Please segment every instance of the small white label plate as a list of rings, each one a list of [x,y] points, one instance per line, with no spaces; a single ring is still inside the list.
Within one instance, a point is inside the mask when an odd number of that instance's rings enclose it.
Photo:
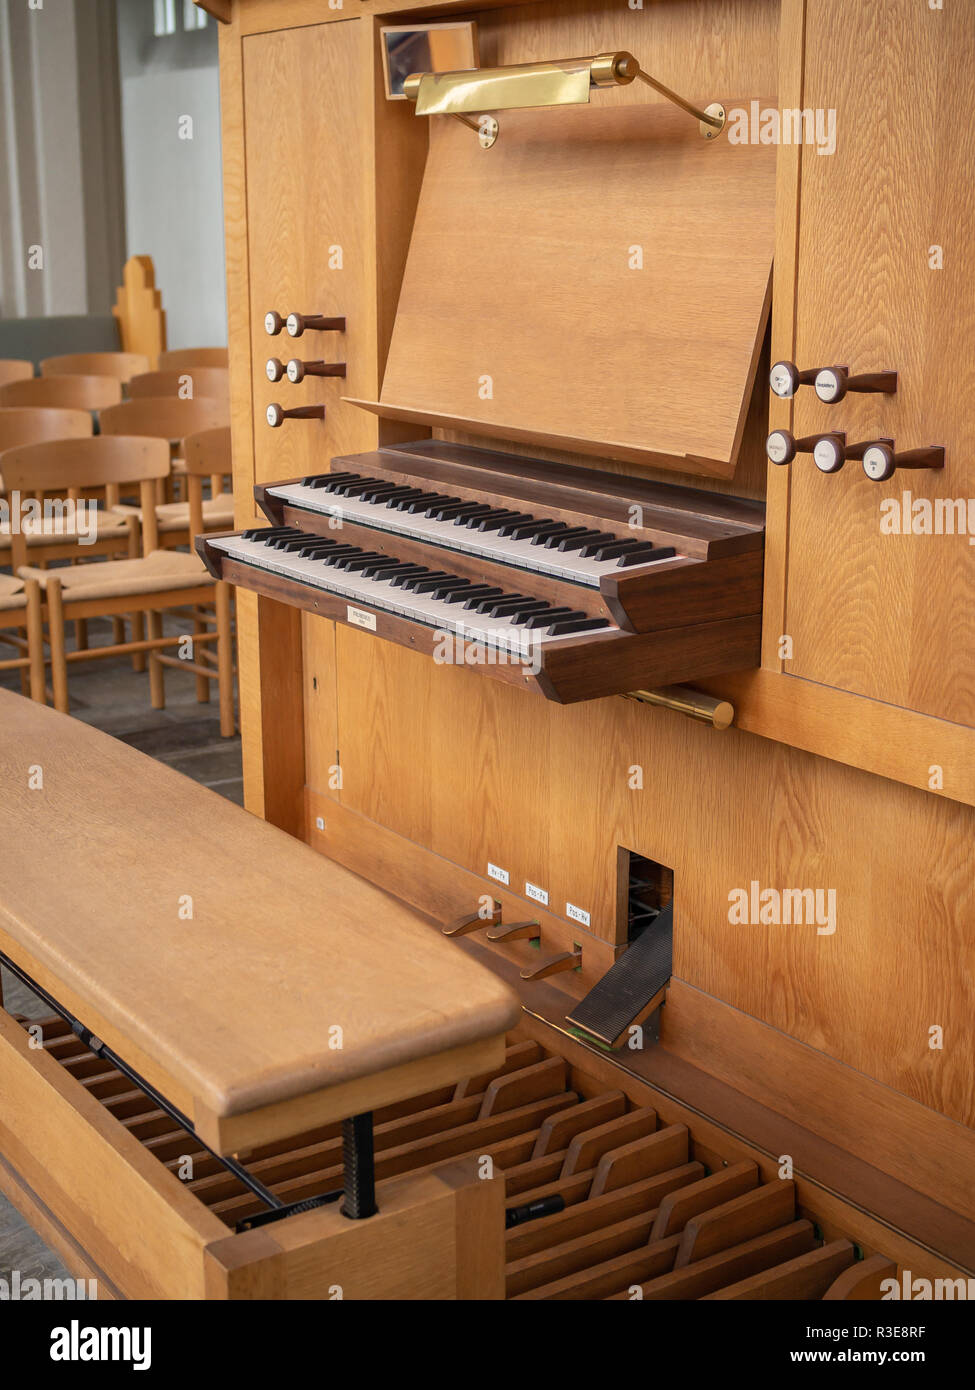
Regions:
[[[547,891],[530,882],[526,881],[525,886],[525,895],[529,898],[547,906],[549,901],[549,896]]]
[[[347,606],[347,618],[348,622],[359,627],[375,631],[377,626],[375,615],[366,611],[351,606]]]
[[[582,909],[569,902],[566,902],[566,915],[570,918],[586,926],[590,926],[590,914]]]
[[[502,868],[489,862],[487,866],[487,875],[505,885],[509,885],[509,872]]]

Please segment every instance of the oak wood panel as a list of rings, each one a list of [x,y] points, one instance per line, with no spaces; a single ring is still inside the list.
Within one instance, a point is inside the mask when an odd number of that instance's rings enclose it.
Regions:
[[[251,364],[254,408],[255,482],[325,471],[331,454],[370,447],[376,439],[374,422],[341,400],[342,395],[368,393],[376,379],[373,280],[368,264],[366,171],[372,166],[364,115],[371,88],[363,53],[360,21],[348,18],[341,22],[247,36],[242,41],[246,152]],[[347,361],[347,380],[308,377],[300,384],[268,382],[264,365],[270,356]],[[346,316],[346,333],[307,331],[299,338],[266,335],[263,316],[269,311]],[[266,405],[275,400],[288,407],[324,402],[329,410],[325,421],[291,421],[273,431],[263,418]]]
[[[897,369],[897,395],[850,395],[840,405],[824,406],[807,387],[796,398],[795,419],[798,434],[842,428],[852,441],[892,435],[902,450],[935,442],[948,448],[943,471],[900,473],[884,484],[871,483],[854,462],[836,476],[823,475],[804,458],[792,466],[787,630],[795,640],[795,674],[961,723],[975,724],[975,570],[968,535],[881,535],[881,503],[909,492],[916,499],[967,499],[975,493],[975,425],[968,404],[975,378],[969,347],[975,324],[975,292],[964,252],[975,236],[975,198],[965,145],[957,137],[975,102],[975,35],[965,6],[936,9],[902,0],[856,12],[840,0],[826,0],[807,9],[805,104],[835,109],[839,134],[836,154],[822,158],[803,152],[796,349],[800,367],[848,363],[854,370]],[[944,247],[944,269],[929,269],[929,250]]]
[[[133,1297],[201,1297],[203,1285],[202,1251],[207,1241],[221,1237],[221,1223],[201,1205],[89,1096],[41,1049],[32,1048],[26,1031],[7,1014],[0,1011],[0,1085],[4,1097],[0,1123],[3,1153],[57,1223],[63,1223],[84,1246],[89,1257]]]
[[[436,121],[382,389],[382,404],[397,410],[428,412],[500,431],[610,457],[679,456],[682,471],[733,474],[765,321],[772,245],[774,164],[769,148],[703,141],[695,121],[669,104],[644,100],[642,87],[578,109],[505,112],[502,139],[486,153],[458,123]],[[702,353],[708,361],[708,390],[687,391],[700,370]],[[630,268],[629,246],[644,246],[644,269]],[[490,399],[479,390],[485,375],[493,380]],[[634,389],[634,370],[651,389]]]

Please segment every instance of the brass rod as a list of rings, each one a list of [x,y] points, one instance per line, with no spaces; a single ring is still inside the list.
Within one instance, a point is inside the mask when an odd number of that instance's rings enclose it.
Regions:
[[[701,692],[681,686],[669,686],[647,691],[643,690],[626,693],[623,697],[638,702],[671,709],[720,730],[727,729],[735,720],[735,711],[730,702],[714,698]]]
[[[696,107],[640,68],[637,75],[643,82],[696,118],[700,121],[718,130],[722,130],[724,123],[724,118],[715,114],[711,114]]]

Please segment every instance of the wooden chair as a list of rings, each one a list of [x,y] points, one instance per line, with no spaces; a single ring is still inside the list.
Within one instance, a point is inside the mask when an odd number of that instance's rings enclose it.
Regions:
[[[185,475],[185,466],[180,454],[183,438],[193,433],[229,424],[229,400],[203,396],[190,400],[170,397],[144,397],[110,407],[100,413],[99,424],[102,433],[147,436],[166,439],[170,442],[173,462],[170,475],[160,487],[157,500],[162,503],[183,500],[177,497],[175,484]]]
[[[0,659],[0,671],[20,669],[22,693],[43,702],[45,697],[41,590],[37,580],[0,574],[0,642],[14,647],[19,653],[16,657]]]
[[[218,367],[227,368],[229,364],[229,353],[227,348],[213,347],[203,347],[164,351],[159,354],[159,369],[164,370],[183,370],[196,367]]]
[[[150,397],[177,397],[184,400],[205,397],[229,400],[229,372],[226,368],[194,366],[146,373],[134,377],[129,383],[129,395],[131,399]]]
[[[208,396],[185,400],[172,396],[143,398],[112,405],[100,412],[99,423],[102,434],[109,435],[145,436],[167,440],[177,448],[188,434],[229,424],[229,402]]]
[[[150,371],[149,358],[139,353],[115,352],[93,352],[62,355],[43,359],[40,363],[41,376],[82,375],[111,376],[126,384],[135,376]]]
[[[234,522],[234,502],[232,491],[225,489],[225,479],[232,474],[230,426],[190,434],[182,443],[184,464],[187,475],[188,501],[157,504],[155,511],[160,546],[164,548],[192,546],[193,537],[205,531],[232,529]],[[142,507],[121,505],[115,508],[119,514],[132,520],[136,528],[142,525]],[[203,480],[209,477],[211,497],[203,499]]]
[[[93,428],[92,414],[87,410],[69,409],[52,407],[0,406],[0,452],[16,446],[48,440],[84,437],[91,436]]]
[[[0,406],[54,407],[81,410],[99,410],[117,404],[122,399],[121,382],[114,377],[93,375],[65,375],[43,377],[27,380],[14,381],[0,387]]]
[[[71,662],[148,651],[152,707],[165,708],[164,665],[192,671],[197,678],[197,695],[201,702],[209,698],[209,681],[218,681],[221,734],[231,736],[235,730],[229,589],[213,580],[195,554],[159,550],[154,508],[156,480],[168,476],[170,447],[163,439],[101,437],[83,441],[55,441],[7,451],[2,462],[8,487],[26,497],[42,498],[48,493],[62,489],[76,492],[86,487],[120,487],[138,484],[144,516],[142,557],[45,570],[28,565],[26,539],[18,529],[11,537],[15,573],[23,580],[37,580],[42,590],[47,621],[55,707],[68,713],[67,667]],[[124,614],[145,615],[149,630],[148,639],[136,634],[131,640],[65,653],[65,622],[100,617],[120,618]],[[162,612],[187,606],[198,610],[207,604],[215,607],[215,632],[208,631],[203,617],[195,617],[192,660],[184,661],[167,654],[164,649],[185,642],[185,635],[163,636]],[[215,665],[196,659],[200,646],[216,643]]]
[[[0,359],[0,385],[13,381],[29,379],[33,378],[34,372],[33,362],[19,359]]]

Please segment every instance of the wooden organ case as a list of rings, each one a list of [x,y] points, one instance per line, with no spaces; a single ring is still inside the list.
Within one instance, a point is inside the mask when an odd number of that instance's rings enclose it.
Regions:
[[[975,487],[971,417],[951,365],[975,319],[975,296],[962,257],[975,217],[959,136],[975,98],[975,40],[959,6],[937,12],[907,0],[647,0],[638,8],[596,0],[415,8],[398,0],[221,0],[219,13],[237,531],[202,546],[209,567],[236,585],[246,806],[406,903],[518,990],[524,1007],[502,1068],[460,1084],[411,1162],[489,1152],[506,1178],[508,1298],[878,1298],[884,1277],[959,1278],[975,1273],[975,1071],[972,1066],[975,766],[972,550],[962,528],[929,535],[884,521],[914,514],[904,492],[950,516]],[[382,28],[433,21],[476,21],[481,75],[580,55],[622,60],[574,104],[493,103],[497,131],[386,96]],[[283,1164],[279,1181],[290,1202],[315,1191]],[[717,132],[669,98],[725,113]],[[943,447],[943,467],[911,468],[914,453]],[[629,54],[669,90],[630,80]],[[732,728],[703,718],[720,702],[735,709]],[[497,1117],[464,1100],[494,1087]]]

